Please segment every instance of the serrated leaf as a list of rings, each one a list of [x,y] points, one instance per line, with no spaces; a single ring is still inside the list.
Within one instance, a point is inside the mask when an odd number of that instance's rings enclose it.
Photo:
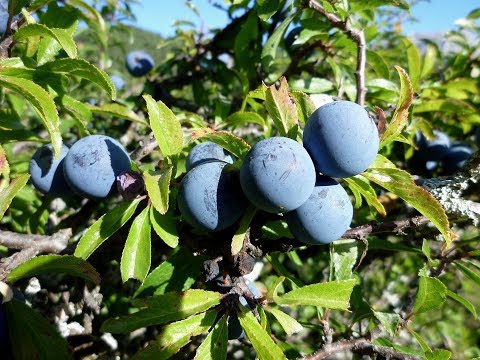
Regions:
[[[142,211],[134,220],[131,226],[122,254],[120,267],[121,271],[122,281],[125,282],[129,279],[133,278],[143,282],[149,271],[151,263],[151,228],[149,218],[149,207],[147,206]]]
[[[418,291],[413,310],[413,313],[418,314],[429,311],[433,309],[437,308],[443,304],[446,299],[447,289],[445,285],[439,280],[435,278],[424,276],[420,276],[419,285]]]
[[[413,93],[414,95],[412,84],[408,75],[405,70],[398,66],[395,66],[400,78],[400,94],[395,111],[389,124],[385,132],[381,135],[380,142],[380,148],[396,140],[396,137],[400,135],[403,130],[408,123],[408,111],[413,101]]]
[[[141,286],[137,290],[134,295],[135,298],[142,296],[162,295],[170,291],[185,291],[191,287],[200,274],[201,265],[205,261],[205,257],[201,256],[195,256],[189,251],[179,247],[169,258],[163,262],[149,274]]]
[[[48,273],[63,273],[73,276],[80,277],[98,284],[100,283],[100,276],[90,263],[89,263],[84,260],[71,255],[41,255],[26,261],[15,268],[8,274],[7,278],[9,282],[14,283],[21,279]]]
[[[34,108],[44,124],[49,134],[51,143],[54,151],[56,159],[60,156],[62,145],[62,140],[59,127],[61,125],[55,103],[49,94],[41,87],[30,80],[9,76],[3,76],[0,67],[0,86],[11,90],[24,97]]]
[[[295,306],[296,305],[309,305],[333,309],[338,309],[347,310],[349,306],[349,301],[353,288],[357,282],[354,278],[350,280],[336,281],[314,284],[301,287],[276,298],[275,301],[279,304]]]
[[[474,306],[470,301],[463,297],[447,289],[447,296],[448,296],[464,306],[473,316],[476,320],[477,318],[477,314]]]
[[[189,318],[166,325],[160,332],[155,341],[149,343],[147,347],[135,355],[131,360],[152,360],[150,359],[162,360],[167,359],[177,353],[180,348],[188,344],[193,336],[197,336],[206,332],[213,326],[217,317],[217,311],[213,310],[193,316]]]
[[[441,233],[445,240],[446,247],[449,247],[452,241],[452,234],[449,227],[449,222],[444,210],[440,203],[426,190],[418,186],[413,182],[407,182],[397,181],[385,174],[377,174],[370,172],[364,172],[363,176],[397,195],[404,200],[429,219]]]
[[[152,171],[143,171],[143,177],[145,182],[145,186],[150,200],[152,204],[159,213],[163,215],[167,212],[169,204],[169,189],[173,166],[166,166],[160,170]]]
[[[10,206],[13,199],[16,195],[26,184],[31,175],[28,174],[23,174],[11,180],[8,186],[0,191],[0,219],[2,219],[5,213]]]
[[[225,317],[222,317],[197,349],[196,354],[194,360],[223,360],[227,359],[228,331],[228,325]]]
[[[211,307],[219,304],[221,299],[221,294],[214,292],[195,289],[196,290],[188,290],[182,293],[172,292],[144,299],[138,299],[133,301],[134,306],[146,308],[132,314],[106,320],[101,327],[101,332],[122,333],[128,333],[142,327],[161,324],[186,318],[187,317],[207,310]]]
[[[245,212],[240,221],[239,226],[237,230],[232,239],[231,248],[231,252],[232,256],[233,256],[239,253],[243,247],[245,235],[250,226],[250,224],[256,212],[256,208],[252,205],[250,205]]]
[[[11,346],[15,359],[47,359],[58,360],[73,359],[68,350],[68,346],[67,342],[47,320],[37,312],[23,302],[13,299],[5,304],[8,324],[8,331],[10,335]]]
[[[276,57],[277,49],[281,41],[283,40],[285,32],[290,24],[296,16],[296,14],[292,14],[284,19],[281,24],[277,27],[273,33],[268,39],[263,47],[261,55],[261,63],[263,69],[267,74],[271,72],[273,63],[274,64]]]
[[[301,331],[302,329],[303,331],[303,326],[295,319],[289,315],[278,309],[273,307],[268,307],[264,309],[269,312],[275,317],[282,327],[288,336]]]
[[[397,329],[400,324],[402,320],[402,319],[399,314],[373,311],[374,316],[379,320],[382,325],[391,337],[395,337]]]
[[[173,248],[177,247],[179,238],[178,232],[176,226],[177,222],[172,213],[168,212],[163,215],[158,212],[154,207],[151,207],[150,214],[150,221],[152,225],[154,230],[161,239],[169,246]]]
[[[70,58],[77,58],[77,48],[75,42],[72,37],[67,30],[63,29],[54,28],[50,28],[42,24],[37,23],[27,24],[19,28],[17,32],[13,35],[13,39],[17,41],[31,37],[43,36],[49,37],[55,40],[65,51]]]
[[[353,268],[356,263],[358,255],[358,249],[357,242],[353,240],[339,240],[332,244],[332,253],[331,260],[333,264],[334,274],[334,280],[344,280],[351,279],[353,275]]]
[[[89,106],[90,110],[92,113],[106,116],[110,117],[114,117],[124,119],[142,124],[143,125],[148,126],[148,124],[145,120],[141,118],[133,111],[127,107],[116,103],[109,103],[111,104],[106,104],[99,107],[97,106]]]
[[[478,285],[480,286],[480,274],[470,269],[464,265],[460,262],[459,261],[455,261],[454,263],[457,268],[468,278],[473,281]]]
[[[139,199],[132,200],[134,201],[124,203],[111,210],[99,218],[94,224],[89,227],[79,241],[76,248],[74,255],[81,258],[86,259],[106,240],[112,235],[128,221],[134,213],[140,201]]]
[[[275,85],[269,87],[266,93],[266,99],[265,106],[281,136],[287,136],[290,134],[291,130],[298,126],[298,114],[296,105],[289,94],[288,84],[286,78],[282,77],[278,90]],[[296,131],[290,137],[296,140]]]
[[[280,347],[275,343],[265,329],[263,329],[251,311],[245,310],[238,314],[239,321],[247,336],[254,348],[259,359],[264,360],[276,360],[287,359]]]
[[[183,132],[180,123],[171,110],[161,101],[156,102],[150,95],[144,95],[143,97],[146,101],[149,118],[149,122],[163,156],[169,156],[178,154],[182,151],[183,145]]]
[[[97,36],[101,43],[104,49],[106,49],[108,44],[107,43],[107,33],[105,24],[104,20],[102,16],[96,9],[85,2],[80,0],[69,0],[68,4],[85,9],[87,13],[82,16],[83,20],[87,23],[89,28],[93,30],[93,33]]]
[[[238,158],[243,159],[250,149],[250,145],[241,138],[236,136],[230,132],[220,131],[216,131],[209,128],[203,128],[192,131],[192,141],[196,140],[200,138],[206,140],[211,141],[219,145],[234,155]]]
[[[116,89],[107,73],[97,68],[97,67],[83,59],[76,59],[60,58],[45,64],[37,68],[38,70],[64,74],[68,76],[77,76],[87,80],[95,84],[107,92],[114,101],[116,97]],[[122,107],[119,104],[118,107]]]

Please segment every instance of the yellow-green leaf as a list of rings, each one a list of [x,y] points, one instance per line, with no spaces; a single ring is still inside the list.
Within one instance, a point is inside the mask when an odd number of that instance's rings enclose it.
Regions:
[[[8,187],[5,188],[0,191],[0,219],[2,219],[6,211],[9,207],[13,199],[16,195],[26,184],[30,176],[29,174],[22,174],[11,181]]]
[[[173,166],[166,166],[160,170],[154,171],[144,171],[143,174],[146,189],[150,200],[157,211],[162,215],[166,213],[168,209],[169,203],[169,189]]]

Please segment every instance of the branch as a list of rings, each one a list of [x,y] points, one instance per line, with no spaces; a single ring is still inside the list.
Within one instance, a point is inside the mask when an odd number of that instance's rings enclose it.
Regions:
[[[398,352],[394,349],[389,347],[382,347],[374,345],[368,340],[364,338],[360,338],[358,339],[344,340],[325,345],[321,349],[314,353],[303,358],[305,360],[316,360],[325,359],[335,354],[347,351],[355,352],[363,354],[376,354],[384,356],[386,358],[391,359],[408,360],[419,359],[419,357],[403,354]]]
[[[366,42],[363,30],[355,28],[348,20],[342,21],[337,15],[327,12],[321,4],[315,0],[308,0],[308,7],[320,13],[335,27],[341,30],[357,44],[357,65],[355,74],[356,78],[357,96],[356,101],[359,105],[364,106],[367,91],[365,83],[366,50]]]
[[[21,250],[6,258],[0,259],[0,281],[4,281],[9,272],[21,264],[41,253],[46,253],[57,254],[63,251],[68,246],[68,241],[72,235],[72,230],[70,229],[63,229],[54,234],[49,236],[43,235],[21,234],[13,232],[0,230],[0,244],[9,248]]]
[[[130,156],[133,161],[139,161],[154,151],[158,146],[158,144],[154,136],[153,132],[152,132],[142,141],[141,146],[136,149],[132,152]]]

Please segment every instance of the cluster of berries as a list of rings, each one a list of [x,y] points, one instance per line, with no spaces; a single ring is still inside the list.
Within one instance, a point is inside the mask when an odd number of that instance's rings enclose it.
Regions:
[[[338,239],[349,228],[353,214],[353,208],[348,194],[334,178],[342,178],[356,175],[368,168],[375,158],[379,147],[379,139],[377,127],[364,109],[355,103],[347,101],[335,101],[319,107],[307,121],[303,135],[303,145],[287,137],[273,137],[262,140],[253,146],[244,159],[240,171],[232,165],[234,158],[219,146],[209,142],[197,145],[190,152],[187,159],[187,173],[181,183],[178,202],[184,220],[193,226],[208,231],[219,231],[233,225],[243,214],[249,202],[262,211],[282,214],[296,239],[309,244],[324,244]]]

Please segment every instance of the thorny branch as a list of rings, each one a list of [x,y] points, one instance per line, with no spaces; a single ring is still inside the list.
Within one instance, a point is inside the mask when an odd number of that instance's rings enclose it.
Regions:
[[[21,234],[13,232],[0,230],[0,245],[2,245],[12,249],[18,249],[19,251],[6,258],[0,260],[0,281],[4,281],[9,272],[24,262],[32,258],[41,253],[57,254],[63,251],[68,246],[68,241],[72,235],[72,230],[70,229],[63,229],[54,234],[49,236],[43,235]]]
[[[316,0],[308,0],[308,7],[320,13],[335,27],[345,32],[345,34],[351,38],[357,45],[357,65],[355,74],[356,78],[357,96],[356,101],[359,105],[364,106],[367,91],[365,83],[366,50],[366,42],[363,30],[355,28],[348,20],[341,20],[337,15],[330,13]]]

